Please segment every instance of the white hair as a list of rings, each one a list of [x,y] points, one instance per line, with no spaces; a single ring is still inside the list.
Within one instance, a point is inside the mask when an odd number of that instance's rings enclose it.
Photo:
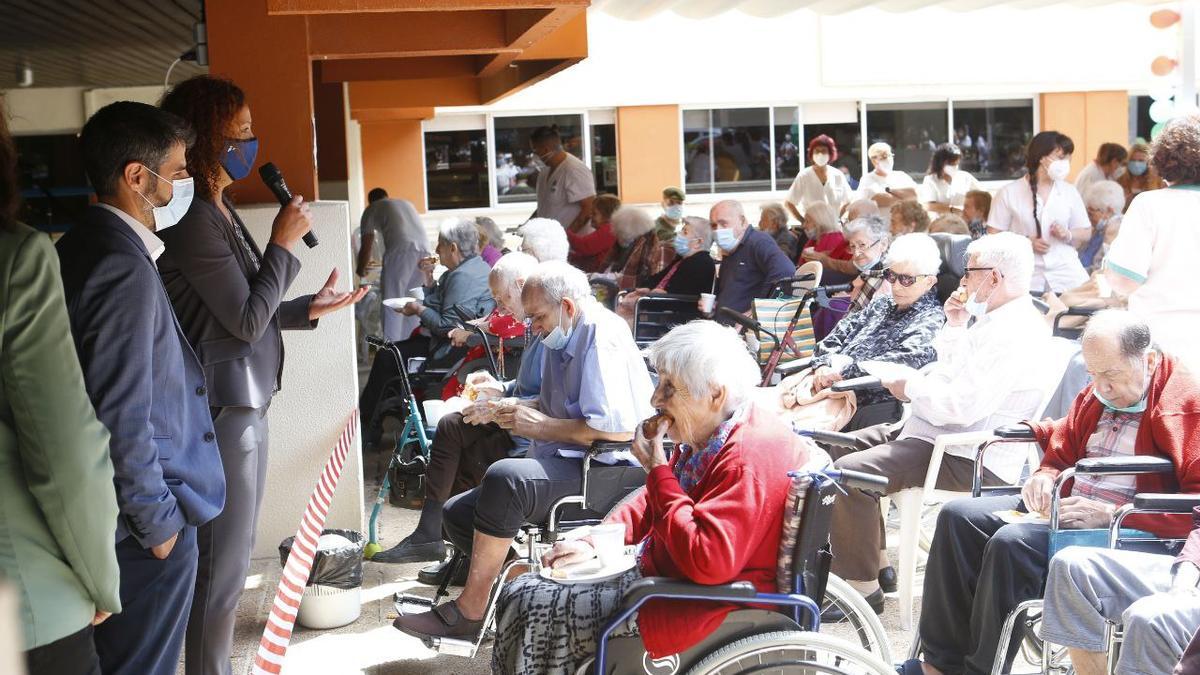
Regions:
[[[479,255],[479,235],[473,220],[462,218],[449,218],[440,222],[438,235],[440,239],[456,245],[464,260]]]
[[[708,320],[696,320],[674,328],[644,351],[660,376],[667,376],[680,383],[695,397],[723,389],[726,393],[726,413],[731,412],[748,399],[761,378],[758,367],[748,352],[744,342],[733,329]]]
[[[531,255],[541,262],[560,261],[566,261],[568,253],[569,246],[565,231],[562,225],[555,220],[546,218],[533,218],[526,222],[520,229],[519,233],[523,239],[519,250]]]
[[[818,236],[832,232],[840,232],[841,228],[833,209],[827,202],[819,201],[808,205],[805,212],[805,221],[806,229],[812,228]]]
[[[638,237],[647,233],[654,227],[654,221],[645,211],[636,207],[622,207],[617,210],[612,217],[611,223],[618,242],[623,246],[627,246]]]
[[[700,251],[706,251],[710,249],[712,245],[714,236],[712,223],[707,218],[691,216],[685,216],[683,220],[691,229],[692,236],[701,239]]]
[[[940,270],[942,261],[938,246],[931,236],[923,233],[909,233],[897,237],[891,244],[887,252],[886,260],[888,268],[903,263],[907,263],[915,267],[917,274],[925,274],[936,275]]]
[[[591,296],[591,288],[587,278],[583,272],[563,261],[541,262],[526,279],[523,293],[533,288],[539,289],[549,304],[558,305],[565,297],[578,302]]]
[[[850,221],[845,226],[845,235],[847,239],[860,232],[866,233],[869,239],[881,241],[886,245],[891,240],[890,225],[882,218],[877,215],[866,215]]]
[[[1000,232],[986,235],[970,243],[967,248],[968,257],[974,256],[977,260],[972,264],[977,267],[994,267],[1000,272],[1005,286],[1015,294],[1027,294],[1031,287],[1034,264],[1034,256],[1030,239],[1011,232]]]
[[[868,147],[868,158],[873,159],[880,155],[887,154],[891,154],[892,148],[887,142],[877,142]]]
[[[501,288],[507,288],[515,285],[518,280],[527,279],[540,263],[534,256],[520,252],[511,252],[499,258],[489,273],[489,280]]]
[[[1105,211],[1111,210],[1113,214],[1120,215],[1125,207],[1125,198],[1124,191],[1120,184],[1114,181],[1102,180],[1094,183],[1087,187],[1083,195],[1085,205]]]
[[[851,221],[868,216],[878,216],[880,213],[880,209],[877,203],[867,197],[850,202],[847,208],[847,216]]]

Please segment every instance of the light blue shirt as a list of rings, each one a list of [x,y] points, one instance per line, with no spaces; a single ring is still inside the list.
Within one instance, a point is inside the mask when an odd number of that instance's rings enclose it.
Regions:
[[[506,382],[504,396],[526,399],[535,399],[539,397],[541,386],[541,374],[544,346],[535,334],[523,351],[516,379]],[[529,439],[521,436],[511,435],[514,446],[508,453],[510,457],[524,457],[531,443]]]
[[[624,319],[589,299],[581,304],[581,316],[575,325],[567,345],[561,350],[544,349],[539,407],[544,414],[557,419],[583,419],[591,427],[599,431],[632,433],[639,422],[654,414],[650,402],[653,389],[647,368]],[[554,441],[533,441],[527,456],[533,458],[552,456],[582,457],[586,447]],[[628,452],[606,454],[596,459],[606,463],[632,459]]]

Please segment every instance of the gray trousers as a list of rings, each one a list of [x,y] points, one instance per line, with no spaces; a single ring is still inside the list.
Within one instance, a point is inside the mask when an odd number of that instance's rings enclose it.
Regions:
[[[1051,560],[1044,601],[1042,637],[1052,643],[1094,652],[1107,652],[1106,626],[1109,621],[1123,625],[1124,637],[1116,670],[1118,675],[1155,675],[1171,672],[1200,624],[1200,592],[1170,593],[1171,569],[1174,563],[1173,556],[1139,552],[1077,547],[1063,549]]]
[[[216,518],[198,528],[199,565],[186,638],[186,675],[231,675],[231,656],[238,601],[244,587],[264,490],[268,460],[268,405],[261,408],[229,407],[214,409],[214,426],[226,480],[226,496],[224,508]]]

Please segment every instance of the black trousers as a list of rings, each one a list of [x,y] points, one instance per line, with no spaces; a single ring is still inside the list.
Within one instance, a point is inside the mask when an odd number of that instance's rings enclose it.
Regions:
[[[1021,602],[1042,597],[1048,567],[1049,527],[1037,524],[1007,524],[994,512],[1013,509],[1024,510],[1019,495],[959,499],[947,503],[939,514],[927,564],[919,630],[926,661],[948,675],[990,673],[1003,623],[1008,614]],[[1020,641],[1015,640],[1009,646],[1006,662],[1011,662]]]
[[[100,665],[93,640],[93,627],[89,625],[82,630],[45,645],[26,651],[25,656],[26,667],[30,675],[100,675]]]
[[[494,424],[478,425],[467,424],[460,413],[452,413],[441,417],[430,448],[430,458],[425,477],[426,497],[445,503],[453,495],[459,494],[479,485],[490,465],[506,457],[515,446],[509,433]]]
[[[367,442],[378,442],[379,428],[371,426],[377,423],[375,419],[378,405],[384,393],[384,386],[394,378],[399,376],[401,367],[391,349],[380,349],[376,353],[368,379],[360,396],[359,407],[362,417]],[[397,344],[406,363],[410,358],[428,356],[430,339],[428,337],[418,335]]]

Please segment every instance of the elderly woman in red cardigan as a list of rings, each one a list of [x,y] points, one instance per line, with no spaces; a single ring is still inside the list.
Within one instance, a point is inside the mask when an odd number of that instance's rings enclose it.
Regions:
[[[615,612],[626,588],[641,576],[664,576],[710,585],[747,580],[763,591],[773,591],[778,547],[789,480],[787,471],[820,462],[822,451],[796,435],[778,416],[749,402],[760,373],[734,331],[710,321],[697,321],[675,328],[647,350],[660,378],[651,402],[660,413],[639,426],[632,451],[648,473],[646,490],[606,517],[606,522],[625,524],[625,544],[637,544],[636,566],[615,578],[591,584],[564,585],[527,574],[506,587],[499,604],[493,671],[499,673],[572,673],[597,652],[597,634]],[[651,600],[617,635],[640,634],[649,653],[656,658],[684,651],[706,637],[734,607],[728,605]],[[558,543],[542,562],[557,571],[594,556],[589,539]],[[664,450],[663,437],[669,437],[678,444],[669,461]]]
[[[1200,385],[1192,374],[1154,346],[1147,323],[1127,311],[1109,310],[1092,316],[1082,338],[1083,356],[1093,382],[1078,395],[1066,417],[1058,421],[1027,422],[1045,454],[1040,467],[1024,485],[1020,495],[957,500],[946,505],[939,515],[926,572],[920,627],[926,663],[911,660],[904,665],[904,673],[990,673],[1004,619],[1020,602],[1041,597],[1049,563],[1049,527],[1043,523],[1006,523],[1001,514],[1013,510],[1044,514],[1049,511],[1055,477],[1086,457],[1156,455],[1169,458],[1175,466],[1174,475],[1075,477],[1070,496],[1061,501],[1060,527],[1068,529],[1107,529],[1118,506],[1130,502],[1137,492],[1200,492]],[[1163,536],[1186,536],[1191,529],[1188,516],[1129,517],[1127,525]]]

